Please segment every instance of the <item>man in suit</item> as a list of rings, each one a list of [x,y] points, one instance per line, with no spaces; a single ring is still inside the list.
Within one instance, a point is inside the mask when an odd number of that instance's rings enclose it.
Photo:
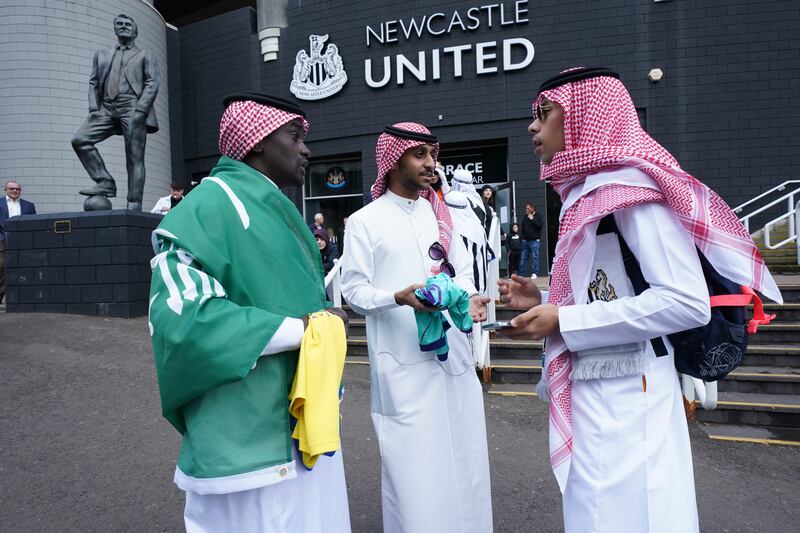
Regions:
[[[36,213],[35,207],[33,203],[20,198],[22,189],[18,181],[8,181],[4,187],[5,195],[0,201],[0,302],[3,301],[5,293],[5,238],[6,238],[4,226],[6,219],[16,216]]]
[[[114,29],[118,39],[118,46],[95,52],[89,86],[89,114],[85,122],[72,138],[72,146],[90,177],[95,181],[97,185],[79,191],[82,195],[116,197],[116,183],[108,171],[95,145],[113,135],[124,135],[128,180],[127,208],[140,212],[145,179],[144,156],[146,134],[159,131],[153,106],[159,87],[159,75],[156,59],[151,53],[138,48],[133,44],[138,32],[135,21],[126,15],[120,13],[114,20]]]

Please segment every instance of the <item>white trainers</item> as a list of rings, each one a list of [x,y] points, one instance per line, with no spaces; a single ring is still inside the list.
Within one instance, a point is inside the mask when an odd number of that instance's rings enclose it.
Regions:
[[[538,277],[537,274],[533,273],[534,274],[531,274],[530,278],[532,279],[536,279]]]

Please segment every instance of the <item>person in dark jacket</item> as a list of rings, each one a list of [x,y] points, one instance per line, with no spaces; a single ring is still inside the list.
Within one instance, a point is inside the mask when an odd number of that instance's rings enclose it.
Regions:
[[[328,235],[326,231],[322,229],[315,229],[313,232],[315,237],[318,248],[319,248],[325,275],[326,275],[330,272],[334,265],[334,255],[332,252],[332,248],[329,242]]]
[[[522,241],[519,232],[519,227],[516,223],[511,226],[510,232],[506,238],[506,244],[508,251],[508,273],[509,277],[513,274],[519,274],[519,269],[522,246]]]
[[[484,185],[481,189],[481,195],[486,213],[486,216],[484,220],[485,231],[488,238],[495,206],[495,192],[491,185]]]
[[[539,253],[541,233],[543,225],[542,216],[536,212],[536,210],[532,203],[526,203],[526,214],[522,217],[519,225],[521,230],[522,248],[519,271],[520,276],[529,276],[536,279],[539,269]],[[530,260],[530,267],[527,265]]]

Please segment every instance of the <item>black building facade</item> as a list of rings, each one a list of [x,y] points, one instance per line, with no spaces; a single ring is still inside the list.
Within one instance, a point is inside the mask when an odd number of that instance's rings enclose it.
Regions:
[[[306,140],[313,153],[305,191],[297,191],[296,200],[308,220],[321,210],[332,228],[339,229],[343,217],[360,207],[375,175],[374,144],[384,125],[409,120],[427,124],[442,142],[442,162],[451,169],[461,165],[472,171],[478,183],[505,184],[503,222],[523,212],[527,201],[548,215],[550,234],[554,233],[559,205],[538,177],[538,166],[526,128],[531,121],[531,102],[541,81],[571,66],[607,66],[617,69],[632,95],[645,130],[675,155],[685,169],[715,189],[733,206],[800,174],[800,6],[796,1],[762,0],[709,0],[704,2],[636,0],[580,1],[528,0],[487,3],[465,1],[365,2],[289,0],[276,60],[265,62],[260,51],[256,10],[246,7],[181,27],[168,43],[171,56],[170,100],[180,106],[175,131],[180,132],[180,145],[173,148],[173,166],[196,178],[204,177],[218,158],[217,135],[223,95],[249,89],[297,100],[306,111],[312,128]],[[315,100],[300,100],[289,90],[294,77],[307,78],[320,83],[340,70],[332,61],[338,53],[347,81],[331,95]]]

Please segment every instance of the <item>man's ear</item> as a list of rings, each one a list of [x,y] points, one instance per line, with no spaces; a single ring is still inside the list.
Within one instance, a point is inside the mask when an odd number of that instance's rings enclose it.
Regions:
[[[263,151],[262,141],[259,141],[258,143],[251,148],[251,152],[260,153],[264,152]]]

